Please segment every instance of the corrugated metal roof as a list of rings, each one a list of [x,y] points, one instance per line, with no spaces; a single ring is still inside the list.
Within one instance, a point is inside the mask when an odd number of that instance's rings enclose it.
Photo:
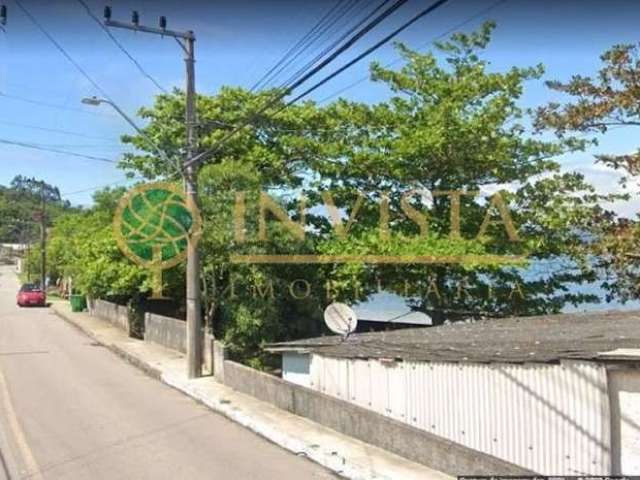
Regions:
[[[350,335],[346,340],[338,336],[329,336],[268,345],[267,350],[272,352],[291,351],[307,351],[337,358],[387,358],[411,361],[509,362],[550,362],[566,359],[638,361],[637,353],[628,351],[640,348],[640,311],[610,311],[606,312],[566,314],[510,318],[446,325],[434,327]]]

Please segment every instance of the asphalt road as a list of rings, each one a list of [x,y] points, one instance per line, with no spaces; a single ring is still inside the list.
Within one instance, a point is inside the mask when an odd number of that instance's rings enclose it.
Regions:
[[[170,388],[146,376],[57,317],[46,308],[19,309],[15,303],[18,282],[10,267],[0,267],[0,478],[61,479],[137,479],[165,479],[294,480],[335,478],[319,466],[285,451],[209,410]]]

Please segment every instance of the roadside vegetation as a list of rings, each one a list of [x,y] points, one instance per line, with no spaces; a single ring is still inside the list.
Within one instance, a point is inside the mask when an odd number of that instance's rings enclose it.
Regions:
[[[216,96],[198,96],[199,150],[217,147],[200,173],[200,205],[204,221],[202,285],[207,323],[237,358],[257,368],[264,365],[260,344],[320,334],[322,309],[333,300],[358,302],[382,288],[406,297],[411,309],[429,314],[435,323],[470,318],[557,313],[567,306],[599,301],[595,295],[577,291],[574,286],[605,278],[601,284],[612,297],[637,298],[640,232],[637,222],[619,218],[607,207],[626,195],[600,195],[580,173],[561,170],[558,156],[587,149],[593,140],[583,134],[604,134],[611,125],[639,125],[640,69],[637,46],[617,46],[603,55],[604,66],[597,80],[575,77],[567,83],[551,82],[549,87],[567,94],[567,103],[541,106],[536,112],[525,111],[518,103],[528,83],[542,81],[544,66],[516,66],[506,71],[496,71],[482,58],[495,25],[488,23],[473,34],[456,34],[425,54],[397,44],[406,64],[398,71],[373,63],[370,80],[386,85],[391,95],[384,103],[368,104],[341,99],[323,106],[311,101],[284,109],[279,103],[265,113],[260,111],[275,91],[253,93],[241,88],[223,87]],[[142,298],[152,289],[149,273],[126,259],[115,243],[112,230],[113,211],[125,189],[108,189],[96,192],[92,208],[73,209],[57,197],[48,244],[49,271],[53,278],[72,276],[75,288],[91,297],[115,299],[123,303]],[[287,254],[430,255],[519,255],[527,259],[515,265],[469,261],[451,265],[316,264],[232,264],[233,254]],[[145,132],[170,158],[179,160],[185,152],[183,92],[159,95],[153,105],[141,109],[139,115],[146,121]],[[140,153],[126,155],[119,165],[124,171],[148,181],[179,180],[174,166],[161,161],[142,136],[121,137]],[[266,223],[266,240],[258,238],[260,191],[267,192],[294,221],[300,221],[298,198],[305,196],[308,207],[304,240],[297,238],[280,221]],[[165,289],[176,302],[176,316],[184,310],[184,264],[164,273]],[[638,181],[640,168],[637,154],[599,157],[595,160],[627,173],[627,184]],[[245,192],[245,239],[240,241],[232,222],[237,192]],[[330,217],[311,207],[327,203],[327,191],[343,219],[343,230],[338,232]],[[482,192],[478,195],[439,194],[428,199],[428,211],[416,191],[434,192]],[[19,233],[0,216],[2,238],[19,240]],[[557,266],[545,276],[531,275],[532,268],[543,263]],[[519,241],[514,241],[500,206],[507,208]],[[0,189],[0,209],[9,208],[2,201],[15,193]],[[221,142],[232,128],[249,123],[230,139]],[[452,204],[459,205],[459,219],[451,215]],[[37,248],[30,260],[36,269]]]

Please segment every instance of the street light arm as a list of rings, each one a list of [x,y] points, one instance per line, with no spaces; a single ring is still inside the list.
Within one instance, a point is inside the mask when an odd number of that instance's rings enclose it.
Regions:
[[[182,175],[181,169],[172,162],[168,157],[165,152],[160,149],[156,143],[115,103],[110,100],[94,97],[82,100],[83,103],[93,105],[98,105],[102,103],[110,105],[148,144],[161,158],[161,159],[174,168]]]

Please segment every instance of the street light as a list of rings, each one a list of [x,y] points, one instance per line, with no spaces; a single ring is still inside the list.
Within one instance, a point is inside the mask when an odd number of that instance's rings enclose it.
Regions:
[[[5,32],[5,28],[7,21],[7,7],[3,4],[1,5],[0,6],[0,31]]]
[[[83,98],[81,101],[81,103],[89,105],[96,106],[100,105],[101,101],[101,100],[94,96],[95,97],[91,97]]]
[[[86,97],[81,100],[82,104],[93,106],[98,106],[104,103],[111,106],[115,111],[129,123],[140,136],[144,138],[148,145],[169,165],[176,169],[182,176],[182,169],[172,162],[167,156],[147,134],[122,110],[115,103],[110,100],[93,96],[91,97]]]

